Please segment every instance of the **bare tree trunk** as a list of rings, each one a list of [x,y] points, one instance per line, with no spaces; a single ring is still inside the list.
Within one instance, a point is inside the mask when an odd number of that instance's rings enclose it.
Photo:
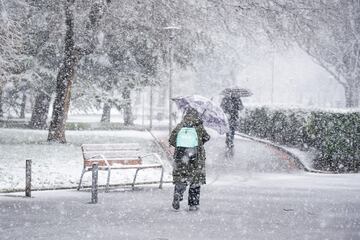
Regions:
[[[351,82],[344,87],[345,91],[345,95],[346,105],[347,108],[354,108],[359,107],[359,102],[360,104],[359,97],[359,91],[360,89],[358,85],[360,85],[357,83]]]
[[[47,120],[50,104],[51,98],[52,97],[47,94],[43,92],[41,92],[36,96],[34,106],[32,110],[31,120],[30,121],[29,126],[34,129],[45,129],[47,126]]]
[[[22,102],[20,106],[20,114],[19,118],[21,119],[25,119],[25,115],[26,105],[27,96],[25,92],[23,92]]]
[[[345,93],[345,107],[349,108],[351,105],[351,91],[349,87],[347,86],[344,87]]]
[[[100,122],[105,123],[110,123],[111,113],[112,104],[110,100],[106,100],[104,103],[103,107],[103,111],[102,115],[101,120]],[[108,83],[106,87],[105,86],[106,91],[110,91],[112,88],[112,84]]]
[[[125,87],[122,92],[122,95],[125,102],[123,109],[124,109],[124,125],[127,126],[134,125],[133,120],[132,110],[131,106],[130,89],[127,87]]]
[[[111,103],[109,102],[105,102],[103,107],[103,111],[101,119],[101,122],[106,123],[110,123],[110,119],[111,115],[110,116],[111,110]]]
[[[359,76],[356,82],[355,81],[354,92],[354,107],[358,108],[359,106],[360,108],[360,78]]]
[[[2,110],[3,106],[3,88],[1,82],[0,83],[0,117],[3,117],[3,108]]]
[[[78,62],[79,58],[75,52],[74,31],[74,15],[72,7],[74,0],[68,0],[65,5],[65,14],[66,20],[65,20],[67,28],[65,38],[64,61],[61,67],[57,76],[56,96],[53,107],[52,119],[50,125],[48,137],[48,141],[52,141],[62,143],[66,143],[65,132],[65,125],[70,104],[71,90],[74,77],[75,73],[75,68]]]
[[[163,117],[166,116],[167,111],[165,105],[166,107],[167,98],[166,100],[167,91],[166,87],[163,87],[162,90],[162,94],[159,94],[159,107],[161,107],[162,111],[162,115]]]

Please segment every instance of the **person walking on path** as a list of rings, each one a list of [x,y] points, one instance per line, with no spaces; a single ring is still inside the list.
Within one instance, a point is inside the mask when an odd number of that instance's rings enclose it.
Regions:
[[[226,143],[227,152],[231,155],[233,155],[234,141],[235,130],[237,129],[239,121],[239,111],[243,110],[243,105],[240,96],[234,92],[228,92],[224,97],[222,100],[220,107],[222,108],[228,119],[229,127],[229,131],[226,135],[226,139],[225,143]]]
[[[180,203],[183,199],[183,195],[188,185],[189,185],[188,200],[189,210],[191,211],[198,210],[200,199],[200,186],[206,183],[205,161],[206,157],[205,154],[204,143],[210,140],[210,136],[206,131],[201,120],[198,112],[194,109],[188,109],[185,114],[182,121],[173,129],[169,138],[169,144],[175,148],[174,157],[173,179],[174,187],[174,192],[172,205],[175,210],[180,209]]]

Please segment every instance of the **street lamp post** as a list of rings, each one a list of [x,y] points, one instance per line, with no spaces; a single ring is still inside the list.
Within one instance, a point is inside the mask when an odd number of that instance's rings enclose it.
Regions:
[[[169,37],[170,40],[169,45],[169,135],[171,134],[172,128],[172,110],[173,112],[172,105],[172,101],[173,91],[172,87],[173,83],[172,84],[173,65],[173,52],[172,41],[174,37],[174,32],[175,30],[179,30],[182,28],[175,26],[170,26],[162,28],[170,32]]]
[[[274,100],[274,79],[275,63],[275,51],[273,51],[272,54],[272,62],[271,71],[272,69],[271,76],[271,104],[273,104]]]
[[[151,85],[150,88],[150,110],[149,125],[149,130],[152,130],[152,126],[153,112],[153,85]]]

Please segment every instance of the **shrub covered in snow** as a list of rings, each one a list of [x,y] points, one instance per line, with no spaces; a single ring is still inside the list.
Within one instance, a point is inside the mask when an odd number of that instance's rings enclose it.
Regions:
[[[314,167],[323,170],[328,170],[342,172],[358,171],[360,167],[360,112],[334,112],[319,110],[287,109],[271,109],[267,107],[259,107],[255,108],[246,109],[240,121],[240,131],[255,137],[264,138],[282,145],[294,146],[305,149],[310,147],[316,149],[318,153],[317,157],[314,161]]]

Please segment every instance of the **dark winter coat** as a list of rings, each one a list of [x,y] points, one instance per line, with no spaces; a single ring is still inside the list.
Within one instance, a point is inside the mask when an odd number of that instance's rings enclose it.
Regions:
[[[238,122],[239,118],[239,110],[240,112],[243,108],[243,105],[241,100],[240,97],[235,97],[230,95],[226,95],[222,100],[221,105],[220,105],[223,110],[227,116],[228,118],[229,124],[232,126],[236,126]]]
[[[201,120],[196,112],[192,111],[187,113],[184,117],[182,121],[174,128],[170,136],[169,140],[169,144],[175,147],[174,159],[173,180],[174,184],[181,182],[186,182],[198,184],[205,184],[206,182],[205,160],[206,160],[204,145],[210,138],[209,134],[206,131]],[[180,149],[176,147],[176,139],[178,133],[182,127],[194,127],[196,130],[198,138],[197,156],[195,161],[190,161],[186,163],[178,159]]]

